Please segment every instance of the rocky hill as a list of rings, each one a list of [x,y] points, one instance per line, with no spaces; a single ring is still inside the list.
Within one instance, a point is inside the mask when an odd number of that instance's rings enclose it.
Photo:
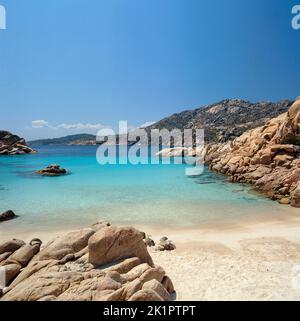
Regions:
[[[160,121],[147,128],[147,130],[156,129],[154,128],[161,129],[165,128],[169,130],[176,128],[183,130],[184,129],[205,129],[205,142],[225,142],[233,139],[239,136],[247,130],[253,128],[260,126],[267,122],[268,120],[286,112],[293,102],[289,100],[284,100],[276,103],[268,102],[264,102],[252,103],[247,101],[235,99],[227,99],[211,105],[204,106],[194,110],[190,110],[175,114]]]
[[[27,145],[24,139],[7,131],[0,131],[0,155],[21,155],[30,153],[34,153],[35,151]]]
[[[205,147],[205,158],[211,169],[220,173],[228,175],[232,182],[251,183],[258,189],[264,192],[271,198],[278,201],[283,204],[290,204],[296,207],[300,207],[300,98],[298,98],[287,112],[266,122],[263,126],[247,131],[239,137],[227,143],[209,144]]]

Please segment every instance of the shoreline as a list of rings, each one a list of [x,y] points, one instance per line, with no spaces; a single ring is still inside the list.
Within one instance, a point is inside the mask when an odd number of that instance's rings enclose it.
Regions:
[[[261,225],[267,224],[270,226],[278,225],[282,224],[288,226],[295,224],[300,225],[300,213],[299,209],[284,205],[279,205],[282,207],[282,211],[275,213],[271,211],[266,213],[259,212],[249,216],[248,213],[249,209],[247,209],[247,215],[242,216],[216,219],[193,224],[190,222],[181,224],[177,223],[175,224],[155,223],[141,224],[137,222],[124,222],[109,220],[99,218],[98,221],[109,221],[112,225],[125,226],[133,226],[138,229],[156,237],[163,236],[163,234],[174,235],[186,235],[188,238],[190,234],[201,231],[202,235],[217,234],[224,235],[224,233],[241,233],[242,231],[246,232],[252,229],[256,229]],[[2,222],[0,228],[8,224],[8,227],[5,231],[1,228],[0,241],[1,241],[10,237],[18,237],[28,241],[30,237],[44,237],[47,241],[50,238],[94,224],[97,221],[93,221],[83,225],[83,223],[71,225],[66,228],[58,228],[52,225],[48,228],[35,226],[29,229],[27,226],[25,231],[23,231],[18,224],[18,218],[15,218],[9,221]],[[16,228],[12,227],[14,224]]]

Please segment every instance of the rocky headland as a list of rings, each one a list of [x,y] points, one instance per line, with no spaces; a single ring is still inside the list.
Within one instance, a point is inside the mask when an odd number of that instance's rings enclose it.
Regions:
[[[171,279],[167,276],[163,268],[154,264],[152,259],[148,252],[144,234],[131,227],[115,227],[105,222],[99,222],[91,227],[71,232],[54,239],[43,247],[40,239],[34,239],[28,244],[21,240],[13,239],[0,243],[0,272],[5,275],[6,287],[2,288],[0,283],[0,301],[168,301],[174,298],[175,293]]]
[[[156,156],[165,157],[191,157],[195,156],[202,157],[211,170],[228,176],[230,182],[248,183],[254,185],[255,189],[264,193],[270,198],[277,201],[282,204],[289,204],[295,207],[300,207],[300,96],[291,106],[287,112],[269,120],[263,125],[253,129],[248,130],[235,139],[217,143],[206,143],[205,147],[188,148],[180,147],[166,148],[157,153]]]
[[[36,151],[29,147],[24,139],[7,131],[0,131],[0,155],[22,155],[31,153],[35,153]]]
[[[300,207],[300,98],[298,98],[285,114],[284,113],[268,121],[264,125],[248,131],[232,141],[216,144],[207,144],[204,151],[206,162],[212,170],[229,176],[229,180],[233,182],[248,183],[253,184],[255,188],[267,194],[271,199],[276,200],[283,204],[290,204],[295,207]]]

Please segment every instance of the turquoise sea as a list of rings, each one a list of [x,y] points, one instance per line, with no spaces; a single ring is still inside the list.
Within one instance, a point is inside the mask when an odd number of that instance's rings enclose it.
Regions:
[[[20,156],[0,156],[0,212],[11,209],[19,216],[17,219],[0,224],[0,233],[9,230],[22,232],[41,231],[48,231],[87,226],[99,220],[107,220],[113,223],[146,225],[191,226],[230,219],[237,219],[257,214],[263,215],[280,214],[283,207],[251,191],[249,186],[228,183],[224,177],[210,172],[206,169],[203,174],[197,177],[186,177],[185,172],[186,165],[98,165],[96,158],[96,146],[58,146],[53,147],[40,147],[37,154]],[[41,177],[34,172],[56,162],[72,173],[61,177]]]

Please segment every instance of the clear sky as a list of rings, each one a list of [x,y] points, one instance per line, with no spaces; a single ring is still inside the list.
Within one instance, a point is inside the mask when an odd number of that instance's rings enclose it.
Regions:
[[[173,113],[211,103],[227,98],[240,98],[253,101],[291,99],[300,95],[300,31],[291,29],[292,5],[300,4],[300,0],[213,0],[25,0],[0,0],[7,10],[7,30],[0,30],[0,128],[10,130],[27,138],[54,137],[81,132],[95,132],[103,125],[116,126],[119,120],[127,120],[134,127],[144,123],[158,120]]]

